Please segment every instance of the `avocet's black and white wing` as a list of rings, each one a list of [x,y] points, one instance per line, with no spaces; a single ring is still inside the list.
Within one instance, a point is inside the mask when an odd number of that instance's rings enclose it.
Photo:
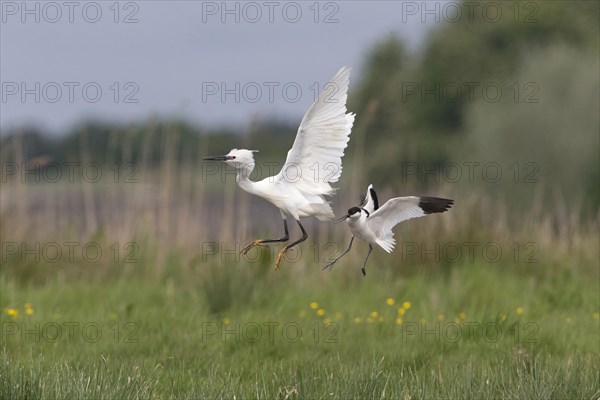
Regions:
[[[371,214],[379,208],[379,204],[377,195],[371,183],[368,187],[367,191],[360,204],[360,206],[364,209],[370,214]]]
[[[439,213],[447,211],[453,204],[454,200],[432,197],[423,197],[410,196],[406,197],[400,197],[391,199],[373,213],[367,218],[366,223],[375,234],[377,238],[376,243],[388,253],[392,251],[395,245],[394,235],[392,229],[400,222],[434,213]]]

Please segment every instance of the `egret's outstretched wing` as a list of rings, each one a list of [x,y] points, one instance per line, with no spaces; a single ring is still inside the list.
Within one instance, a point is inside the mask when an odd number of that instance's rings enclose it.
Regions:
[[[289,151],[284,166],[276,178],[297,185],[302,192],[318,195],[329,195],[333,190],[329,184],[338,181],[342,171],[342,165],[341,160],[348,142],[354,120],[354,113],[346,113],[346,104],[349,79],[350,67],[342,67],[320,93],[303,118],[292,147]]]
[[[389,253],[393,250],[395,243],[392,228],[399,223],[406,220],[423,216],[433,213],[438,213],[446,211],[451,207],[454,201],[447,199],[431,197],[420,197],[411,196],[407,197],[400,197],[391,199],[367,218],[367,223],[373,232],[380,238],[376,243]]]
[[[372,184],[370,184],[365,195],[360,204],[360,206],[366,210],[371,214],[379,208],[379,204],[377,196]]]

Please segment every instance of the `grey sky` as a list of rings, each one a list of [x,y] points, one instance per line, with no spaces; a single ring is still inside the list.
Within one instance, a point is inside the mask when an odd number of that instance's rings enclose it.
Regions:
[[[398,34],[413,49],[417,49],[435,23],[435,16],[422,14],[421,2],[365,1],[330,2],[205,2],[195,1],[77,2],[2,1],[1,47],[0,60],[2,91],[0,125],[1,130],[33,124],[60,134],[78,122],[88,118],[125,122],[143,120],[153,115],[164,117],[179,116],[204,126],[228,125],[243,129],[254,117],[273,117],[298,122],[313,99],[316,92],[342,65],[352,65],[351,88],[360,78],[364,61],[375,43],[392,34]],[[223,100],[221,88],[230,90]],[[224,14],[224,6],[232,12]],[[32,12],[26,13],[23,4]]]

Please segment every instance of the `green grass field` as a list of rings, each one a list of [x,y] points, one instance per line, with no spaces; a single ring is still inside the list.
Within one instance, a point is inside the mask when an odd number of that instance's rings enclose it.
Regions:
[[[0,394],[7,399],[54,398],[409,398],[518,398],[597,399],[600,393],[598,268],[575,259],[572,265],[559,265],[548,259],[536,264],[466,262],[436,269],[414,267],[399,275],[393,264],[399,255],[375,254],[366,279],[361,276],[355,259],[346,260],[329,272],[322,272],[319,265],[286,264],[275,274],[269,262],[250,264],[213,264],[189,268],[174,262],[168,273],[154,279],[151,274],[135,275],[144,271],[143,261],[127,273],[113,264],[112,279],[94,271],[72,280],[66,270],[41,283],[20,284],[15,269],[4,269],[1,282],[2,298],[2,366],[0,370]]]

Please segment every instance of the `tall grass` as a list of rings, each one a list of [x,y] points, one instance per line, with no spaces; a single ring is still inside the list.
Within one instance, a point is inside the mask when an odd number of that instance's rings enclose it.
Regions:
[[[63,176],[56,182],[50,182],[54,166],[23,159],[24,145],[17,134],[3,150],[3,160],[12,152],[18,173],[4,178],[0,189],[2,225],[0,229],[2,241],[42,247],[49,242],[60,243],[75,241],[83,243],[101,241],[101,248],[117,262],[108,263],[135,270],[138,275],[162,277],[168,267],[204,274],[223,264],[256,265],[258,270],[276,256],[275,250],[252,251],[246,258],[236,254],[246,242],[261,237],[278,237],[283,231],[278,210],[263,200],[247,194],[237,187],[234,174],[222,164],[202,162],[200,156],[207,153],[211,143],[205,142],[197,149],[185,149],[180,154],[177,130],[167,127],[162,131],[150,129],[146,134],[150,138],[158,134],[162,139],[159,164],[153,163],[149,155],[156,150],[145,145],[138,159],[132,159],[133,135],[112,136],[105,164],[90,164],[88,136],[83,135],[73,181],[67,178],[68,166],[58,164]],[[396,271],[401,273],[412,268],[445,268],[454,263],[448,254],[440,260],[427,256],[427,246],[455,244],[464,251],[464,243],[497,243],[503,252],[502,262],[516,264],[575,260],[588,275],[597,276],[598,249],[590,244],[598,239],[598,217],[583,219],[580,208],[570,208],[561,200],[560,187],[552,188],[559,201],[552,201],[552,208],[544,195],[533,196],[533,203],[510,208],[492,191],[444,182],[430,187],[426,194],[456,199],[455,205],[449,212],[407,222],[397,228],[398,247],[393,257]],[[290,253],[291,265],[298,279],[317,270],[346,247],[350,234],[344,223],[338,225],[306,220],[309,240],[297,248],[302,254]],[[349,150],[344,162],[344,174],[333,203],[337,216],[358,202],[360,193],[369,181],[362,172],[367,161],[364,144],[369,112],[354,134],[358,144]],[[18,261],[10,271],[17,275],[30,274],[30,268],[43,269],[40,264],[18,251],[16,255],[3,255],[3,259]],[[423,194],[423,186],[408,181],[400,194],[385,187],[377,188],[381,202],[398,195]],[[358,264],[365,254],[359,243],[346,257],[347,264]],[[257,161],[264,178],[268,170],[258,152]],[[416,249],[426,254],[410,257],[401,253]],[[294,223],[290,220],[291,238],[299,234]],[[110,156],[116,148],[120,149],[118,164]],[[103,175],[97,182],[91,182],[96,169]],[[26,180],[22,174],[26,169],[30,171]],[[530,245],[527,249],[510,247]],[[325,279],[336,275],[323,273]],[[82,179],[81,173],[87,173],[87,179]],[[482,258],[478,249],[475,257]]]

